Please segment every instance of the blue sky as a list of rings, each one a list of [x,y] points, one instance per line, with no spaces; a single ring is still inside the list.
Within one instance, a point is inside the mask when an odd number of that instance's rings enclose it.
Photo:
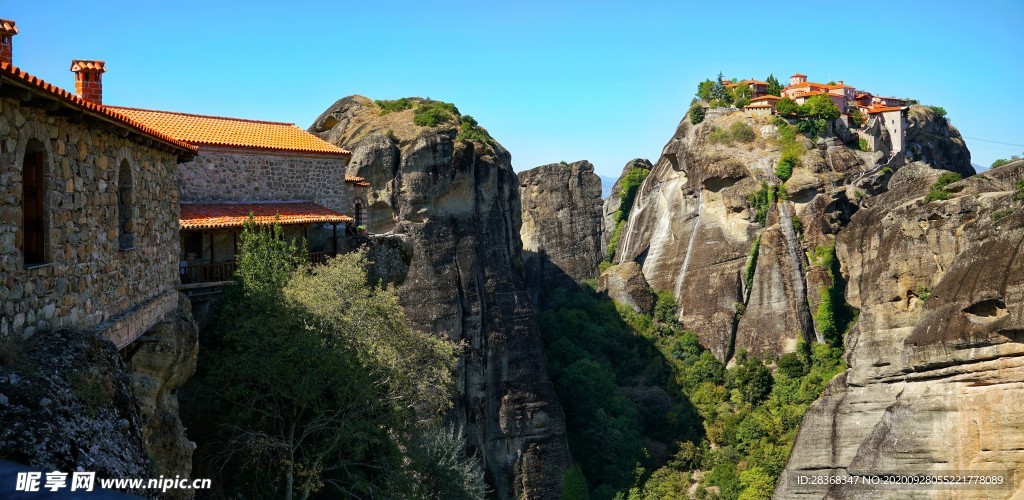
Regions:
[[[617,176],[623,165],[635,156],[656,160],[692,98],[697,82],[721,71],[728,77],[764,79],[771,72],[782,80],[799,70],[815,81],[839,80],[881,94],[913,97],[924,103],[944,106],[966,139],[975,163],[987,166],[995,159],[1024,151],[1024,124],[1024,35],[1024,3],[1020,1],[814,2],[807,4],[733,1],[673,2],[533,1],[499,2],[409,1],[228,2],[181,0],[171,2],[111,1],[83,3],[79,1],[5,2],[0,17],[16,20],[21,32],[15,39],[14,64],[55,84],[72,89],[71,58],[105,59],[104,101],[111,104],[293,122],[305,128],[336,99],[355,93],[376,99],[420,96],[454,102],[464,114],[474,115],[512,154],[516,171],[557,161],[591,160],[601,175]]]

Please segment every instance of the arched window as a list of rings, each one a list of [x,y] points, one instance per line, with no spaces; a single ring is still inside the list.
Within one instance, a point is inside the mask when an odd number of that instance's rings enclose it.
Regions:
[[[117,197],[118,205],[118,242],[120,250],[130,249],[134,246],[133,221],[132,215],[134,206],[132,176],[130,166],[126,160],[122,160],[119,168]]]
[[[46,263],[46,204],[45,175],[46,155],[44,145],[38,140],[32,139],[27,144],[23,162],[22,181],[22,227],[23,235],[21,248],[24,259],[24,265],[27,267]]]
[[[355,225],[360,226],[365,224],[364,207],[364,203],[362,199],[356,196],[354,204],[355,218]]]

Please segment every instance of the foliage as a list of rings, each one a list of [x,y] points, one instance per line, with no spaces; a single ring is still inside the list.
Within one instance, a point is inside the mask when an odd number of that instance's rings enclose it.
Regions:
[[[480,459],[465,454],[461,437],[462,432],[452,428],[425,429],[414,438],[409,448],[410,462],[411,469],[415,471],[415,486],[413,498],[445,500],[451,499],[462,500],[484,499],[487,491]]]
[[[573,465],[564,474],[563,479],[562,500],[590,500],[590,497],[586,480],[578,465]]]
[[[690,107],[688,113],[692,124],[696,125],[700,123],[704,120],[705,116],[705,111],[703,106],[700,102],[694,102]]]
[[[634,168],[619,180],[619,186],[620,190],[618,194],[620,201],[620,207],[613,215],[614,226],[605,257],[610,263],[613,259],[617,250],[619,240],[640,187],[650,172],[649,170],[640,168]]]
[[[853,127],[858,128],[862,127],[866,122],[867,118],[864,114],[858,107],[853,107],[848,114],[852,123]]]
[[[730,92],[730,96],[735,107],[741,108],[745,105],[750,104],[750,100],[753,96],[753,91],[748,84],[739,84],[732,87]]]
[[[835,252],[835,242],[814,248],[811,264],[829,271],[830,284],[819,289],[819,305],[812,316],[815,324],[822,336],[829,345],[838,346],[842,344],[842,336],[855,319],[857,311],[846,303],[845,298],[846,282],[840,270],[838,259]]]
[[[939,106],[928,106],[928,108],[932,110],[937,115],[942,117],[946,117],[947,116],[947,112],[943,107]]]
[[[915,291],[916,295],[923,301],[927,301],[930,296],[931,296],[932,292],[931,288],[925,285],[919,285]]]
[[[1002,159],[997,159],[991,164],[991,168],[995,168],[1017,161],[1024,159],[1024,153],[1018,155],[1011,155],[1011,157],[1007,159],[1006,158]]]
[[[730,125],[729,132],[733,139],[740,142],[748,143],[753,141],[756,139],[756,135],[752,127],[742,121],[737,121]]]
[[[803,237],[803,232],[804,228],[803,227],[802,220],[798,215],[793,215],[791,218],[792,226],[795,233],[801,238]]]
[[[871,149],[866,139],[864,138],[860,138],[858,142],[858,148],[862,151],[867,152],[871,152]]]
[[[924,199],[925,204],[938,200],[947,200],[950,196],[949,192],[945,189],[948,185],[962,180],[962,176],[960,174],[953,172],[947,172],[942,174],[939,178],[930,188]]]
[[[709,79],[706,79],[698,84],[697,97],[705,101],[710,101],[714,98],[713,95],[713,90],[715,86],[715,82]]]
[[[479,126],[477,121],[471,115],[465,115],[460,117],[460,123],[458,132],[456,136],[456,141],[479,142],[488,145],[493,145],[493,139],[485,129]]]
[[[755,213],[755,218],[761,227],[766,226],[767,216],[770,208],[774,201],[774,190],[766,183],[762,183],[761,187],[756,191],[749,195],[747,199]]]
[[[447,408],[456,348],[446,341],[410,329],[394,290],[367,284],[365,253],[346,254],[313,269],[304,263],[302,244],[283,241],[281,226],[256,226],[251,219],[244,226],[239,243],[237,285],[227,290],[211,329],[203,334],[197,373],[183,392],[185,420],[199,446],[196,457],[198,475],[232,480],[214,481],[226,488],[225,497],[305,497],[325,489],[343,496],[393,496],[413,490],[436,470],[417,469],[415,450],[428,422]],[[430,483],[448,492],[452,489],[435,481]],[[435,497],[441,493],[424,491],[424,497]]]
[[[1024,176],[1018,182],[1016,186],[1017,192],[1014,196],[1016,200],[1024,201]]]
[[[771,73],[766,80],[767,85],[767,91],[768,95],[781,96],[781,91],[783,87],[775,76]]]
[[[443,123],[454,121],[460,115],[459,111],[454,104],[438,101],[429,101],[417,107],[414,112],[414,123],[419,126],[430,127],[435,127]]]
[[[394,112],[399,112],[404,110],[413,108],[416,104],[416,102],[408,98],[401,98],[396,100],[374,100],[375,104],[381,108],[380,114],[383,115]]]
[[[746,269],[745,276],[745,290],[749,292],[751,290],[756,271],[757,261],[759,256],[760,244],[760,235],[759,235],[751,245],[750,256]]]
[[[809,118],[801,120],[796,123],[797,130],[806,135],[812,138],[816,138],[822,135],[827,131],[829,122],[827,120],[820,118]]]
[[[784,182],[788,180],[792,176],[794,164],[793,160],[789,158],[783,158],[778,164],[774,172],[777,177]]]
[[[776,102],[775,107],[776,113],[781,116],[786,117],[798,116],[801,109],[797,103],[788,97],[784,97]]]
[[[599,264],[599,274],[604,272],[606,270],[614,264],[608,260],[602,260]]]
[[[1002,209],[992,213],[990,217],[995,223],[1010,215],[1013,213],[1013,209],[1006,208],[1008,209]]]
[[[828,95],[823,94],[819,94],[811,97],[801,106],[802,114],[808,118],[819,119],[823,119],[827,121],[835,120],[842,114],[833,101]]]
[[[730,96],[723,80],[723,76],[720,71],[712,87],[711,94],[712,99],[720,102],[726,105],[730,102]]]

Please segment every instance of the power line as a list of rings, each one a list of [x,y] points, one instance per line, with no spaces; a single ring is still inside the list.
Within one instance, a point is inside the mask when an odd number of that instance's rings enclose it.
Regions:
[[[1024,144],[1018,144],[995,141],[982,139],[963,136],[962,138],[976,141],[987,142],[996,144],[1000,144],[1009,146],[1024,147]]]

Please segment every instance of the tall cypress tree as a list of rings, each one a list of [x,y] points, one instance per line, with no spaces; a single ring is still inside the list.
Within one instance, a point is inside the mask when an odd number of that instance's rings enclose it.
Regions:
[[[767,86],[767,93],[770,95],[781,96],[782,87],[778,80],[777,80],[772,73],[766,80]]]

